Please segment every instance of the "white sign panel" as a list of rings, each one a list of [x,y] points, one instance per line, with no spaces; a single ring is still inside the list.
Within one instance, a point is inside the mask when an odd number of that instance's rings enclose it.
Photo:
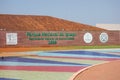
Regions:
[[[100,41],[100,42],[105,43],[108,41],[108,34],[104,32],[102,33],[101,33],[99,37]]]
[[[16,45],[17,43],[17,33],[6,33],[6,44],[9,45]]]
[[[84,42],[87,43],[91,43],[93,39],[93,38],[92,34],[87,32],[87,33],[84,34]]]

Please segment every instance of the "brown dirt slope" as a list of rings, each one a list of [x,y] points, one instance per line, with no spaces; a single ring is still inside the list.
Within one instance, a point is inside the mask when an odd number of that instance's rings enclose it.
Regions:
[[[93,31],[96,30],[94,31],[99,30],[105,30],[103,29],[92,26],[83,24],[70,21],[69,21],[62,19],[57,18],[48,16],[40,16],[24,15],[14,15],[4,14],[0,14],[0,30],[13,31],[59,31],[63,30],[68,31],[74,31],[93,30]]]

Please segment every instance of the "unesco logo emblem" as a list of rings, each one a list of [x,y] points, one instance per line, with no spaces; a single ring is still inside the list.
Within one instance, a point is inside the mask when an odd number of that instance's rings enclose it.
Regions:
[[[87,32],[87,33],[84,34],[84,42],[87,43],[91,43],[93,39],[93,38],[92,34]]]
[[[100,42],[105,43],[108,41],[108,34],[104,32],[102,33],[101,33],[99,37],[100,41]]]

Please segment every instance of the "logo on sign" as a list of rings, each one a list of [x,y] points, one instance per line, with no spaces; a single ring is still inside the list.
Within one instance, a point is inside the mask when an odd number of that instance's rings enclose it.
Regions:
[[[100,41],[100,42],[105,43],[108,41],[108,34],[104,32],[102,33],[101,33],[99,37]]]
[[[16,45],[17,43],[17,33],[6,33],[6,44],[9,45]]]
[[[87,32],[87,33],[84,34],[84,42],[87,43],[91,43],[93,39],[93,38],[92,34]]]

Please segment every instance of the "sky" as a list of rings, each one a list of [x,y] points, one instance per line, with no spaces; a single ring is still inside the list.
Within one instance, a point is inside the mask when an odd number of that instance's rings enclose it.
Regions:
[[[44,15],[51,16],[68,20],[81,23],[95,26],[97,24],[120,24],[120,0],[0,0],[0,14],[9,14],[26,15]]]

